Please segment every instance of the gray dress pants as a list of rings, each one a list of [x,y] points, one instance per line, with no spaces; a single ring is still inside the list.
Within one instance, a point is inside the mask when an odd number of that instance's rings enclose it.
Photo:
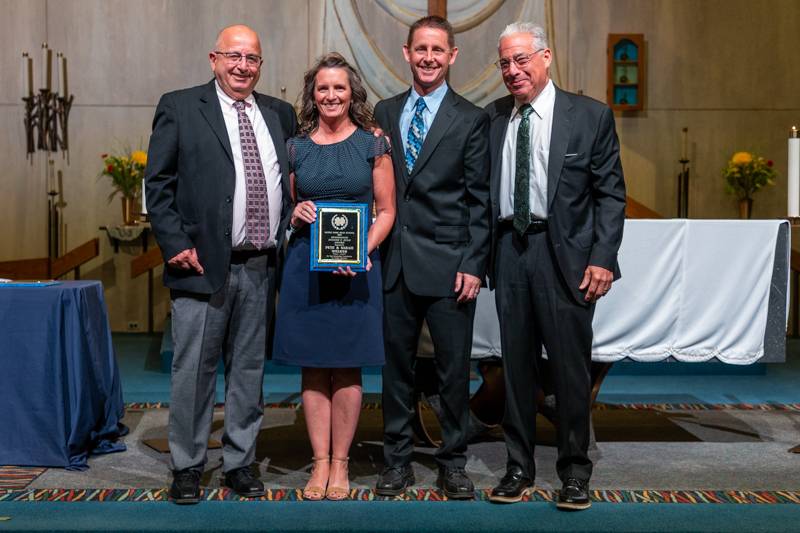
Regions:
[[[273,308],[275,277],[274,252],[232,260],[229,274],[223,286],[213,295],[202,295],[172,290],[172,332],[174,343],[169,421],[169,444],[173,471],[188,469],[202,471],[206,460],[207,444],[211,430],[217,369],[220,356],[225,360],[225,414],[223,444],[223,472],[251,465],[255,457],[255,446],[263,415],[262,398],[263,372],[266,351],[267,331]]]

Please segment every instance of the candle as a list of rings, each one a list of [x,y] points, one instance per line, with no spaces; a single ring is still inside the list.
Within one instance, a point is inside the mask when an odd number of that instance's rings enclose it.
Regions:
[[[688,128],[684,127],[682,130],[682,143],[681,160],[688,161]]]
[[[793,125],[788,142],[788,170],[787,174],[788,190],[788,217],[800,217],[800,140],[797,127]]]
[[[48,48],[46,55],[46,88],[49,92],[52,88],[52,50]]]
[[[34,90],[33,77],[33,61],[32,57],[28,56],[27,59],[27,68],[28,90],[28,95],[32,98]]]
[[[27,62],[26,57],[27,55],[24,51],[22,54],[22,62],[21,77],[22,89],[21,93],[23,96],[27,94],[26,89],[26,84],[27,78],[26,74]]]
[[[57,182],[58,202],[62,208],[64,205],[63,176],[62,170],[57,170]]]
[[[68,77],[67,64],[67,60],[66,56],[62,53],[61,63],[62,61],[62,71],[63,75],[62,79],[63,97],[67,99],[69,95],[68,90]]]
[[[57,51],[56,56],[55,77],[53,85],[53,92],[57,94],[60,87],[62,77],[61,68],[61,53]]]
[[[47,74],[47,44],[42,42],[42,60],[41,73],[42,77],[40,82],[42,85],[39,89],[43,89]]]
[[[47,180],[47,193],[54,192],[55,186],[55,174],[54,163],[53,159],[48,161]]]
[[[141,215],[147,215],[146,198],[146,196],[145,181],[143,177],[142,181],[141,190]]]

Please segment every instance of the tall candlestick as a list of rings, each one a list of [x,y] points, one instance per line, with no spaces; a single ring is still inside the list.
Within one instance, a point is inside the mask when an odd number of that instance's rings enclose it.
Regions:
[[[67,64],[67,60],[66,56],[62,54],[62,69],[63,77],[62,79],[63,97],[67,99],[69,95],[68,90],[68,77]]]
[[[682,143],[681,160],[688,160],[688,127],[684,127],[682,130]]]
[[[793,126],[791,129],[790,136],[788,140],[788,170],[787,174],[788,190],[788,217],[800,217],[800,140],[797,127]]]

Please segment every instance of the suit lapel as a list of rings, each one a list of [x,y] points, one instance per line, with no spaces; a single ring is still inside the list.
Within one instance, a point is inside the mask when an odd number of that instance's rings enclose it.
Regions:
[[[203,93],[200,99],[201,102],[199,108],[202,114],[217,137],[222,145],[229,159],[233,164],[233,159],[231,146],[218,97],[216,93],[215,82],[213,80],[206,85],[206,89]]]
[[[390,136],[393,149],[403,162],[399,165],[397,165],[400,169],[400,175],[404,183],[408,184],[409,178],[402,155],[404,152],[404,136],[400,126],[400,119],[404,105],[410,92],[410,89],[396,96],[388,103],[388,115],[390,123]]]
[[[492,195],[493,198],[499,198],[502,166],[503,148],[513,106],[513,97],[509,96],[502,103],[498,105],[497,113],[491,118],[490,135],[491,142],[490,151],[492,155],[491,181]]]
[[[410,180],[412,180],[429,159],[453,121],[456,115],[456,107],[457,103],[452,89],[448,88],[447,92],[438,110],[424,141],[411,173]]]
[[[549,159],[548,164],[548,212],[551,208],[562,170],[565,156],[568,146],[573,124],[573,105],[568,95],[556,87],[556,94],[553,113],[553,122],[551,134]]]

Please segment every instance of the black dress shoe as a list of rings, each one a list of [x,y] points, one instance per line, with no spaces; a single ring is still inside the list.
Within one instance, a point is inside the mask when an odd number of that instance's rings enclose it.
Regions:
[[[446,468],[440,468],[437,482],[437,486],[443,490],[446,496],[450,499],[474,499],[474,494],[475,490],[472,482],[467,476],[463,467],[448,467]]]
[[[265,495],[265,489],[263,483],[254,476],[250,467],[248,466],[235,469],[225,473],[225,485],[230,488],[239,495],[243,497],[259,497]]]
[[[411,486],[415,483],[414,473],[410,466],[406,465],[399,467],[385,467],[378,477],[375,490],[376,494],[383,496],[397,496],[403,493],[405,489]]]
[[[172,501],[177,504],[197,504],[200,500],[200,472],[188,469],[173,472],[173,480],[169,492],[169,496]]]
[[[591,504],[588,493],[588,483],[574,478],[568,478],[564,483],[558,497],[557,504],[557,508],[563,510],[581,510],[589,508]]]
[[[520,501],[533,490],[533,481],[529,478],[525,476],[520,468],[509,468],[498,485],[491,490],[489,500],[496,503],[515,503]]]

